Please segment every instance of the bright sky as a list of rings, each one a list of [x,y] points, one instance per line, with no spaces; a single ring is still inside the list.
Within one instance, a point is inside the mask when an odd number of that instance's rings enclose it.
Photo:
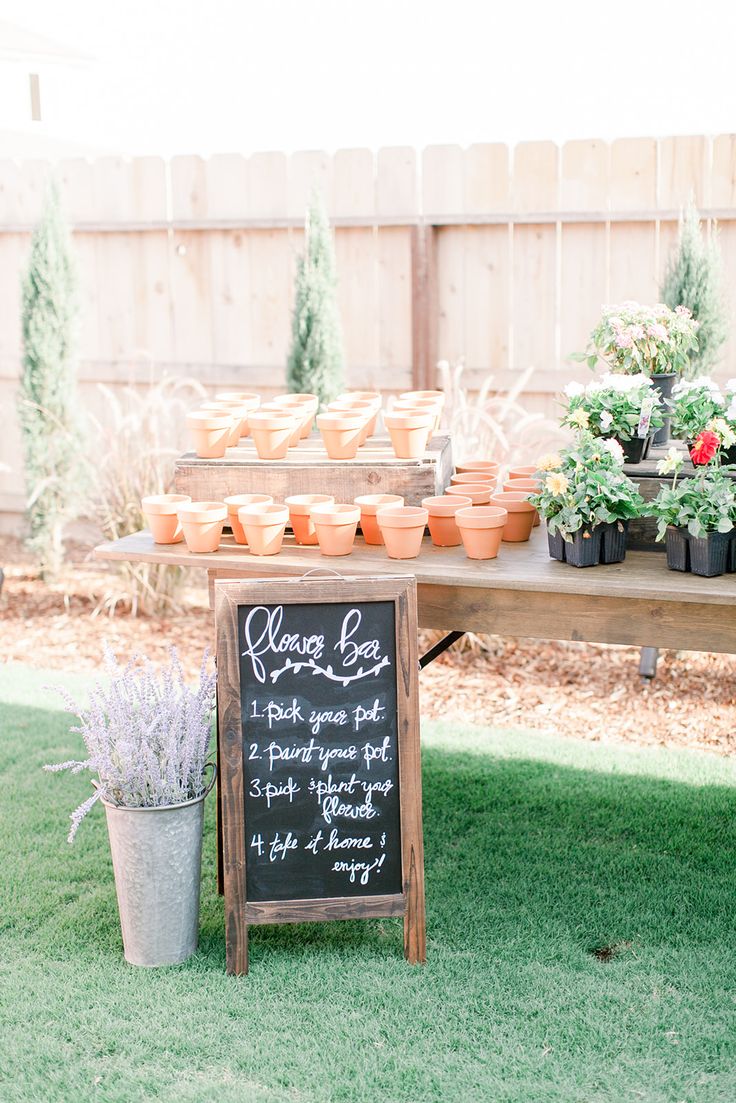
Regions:
[[[303,149],[506,140],[736,132],[736,88],[735,73],[736,5],[725,0],[607,0],[506,0],[485,0],[0,0],[0,17],[56,39],[97,58],[66,136],[131,153],[249,152],[260,149]]]

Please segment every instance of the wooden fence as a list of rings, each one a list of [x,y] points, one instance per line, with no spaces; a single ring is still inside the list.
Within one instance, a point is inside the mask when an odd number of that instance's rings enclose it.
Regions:
[[[289,335],[295,258],[301,246],[304,211],[313,187],[323,192],[334,224],[348,380],[351,384],[393,390],[434,384],[436,360],[464,358],[471,388],[490,372],[503,388],[529,365],[535,369],[527,399],[530,408],[553,411],[555,394],[569,377],[585,377],[565,357],[583,346],[603,303],[629,298],[655,302],[665,260],[675,237],[679,212],[692,193],[707,221],[718,220],[731,298],[736,276],[736,134],[655,139],[522,143],[512,149],[500,144],[387,149],[236,156],[80,160],[61,161],[53,167],[73,230],[81,281],[80,376],[84,401],[95,402],[95,383],[119,384],[169,373],[195,376],[208,385],[236,384],[267,392],[282,386]],[[0,460],[14,470],[0,476],[0,514],[21,509],[20,458],[13,403],[20,360],[19,285],[32,224],[39,216],[49,164],[0,161],[0,408],[7,431],[0,436]],[[736,339],[730,339],[722,373],[736,375]]]

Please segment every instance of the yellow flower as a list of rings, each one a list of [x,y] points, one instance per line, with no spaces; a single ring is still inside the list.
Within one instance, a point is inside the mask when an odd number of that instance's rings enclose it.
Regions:
[[[545,485],[547,489],[552,495],[557,496],[564,494],[567,490],[569,486],[569,481],[563,474],[549,474],[545,480]]]
[[[542,456],[538,461],[538,469],[544,471],[554,470],[560,468],[562,464],[562,459],[558,454],[550,453]]]
[[[714,432],[719,438],[723,447],[729,448],[736,443],[736,434],[732,428],[724,418],[720,417],[715,417],[706,426],[707,430]]]
[[[581,407],[579,407],[571,413],[568,419],[570,423],[577,426],[582,429],[588,429],[590,420],[588,412]]]

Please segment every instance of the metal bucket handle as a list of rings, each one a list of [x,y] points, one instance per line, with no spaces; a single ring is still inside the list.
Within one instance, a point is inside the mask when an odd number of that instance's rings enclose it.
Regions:
[[[209,768],[213,771],[211,780],[203,792],[203,797],[206,797],[211,792],[215,785],[217,779],[218,773],[217,765],[214,761],[206,762],[203,768],[203,772]]]

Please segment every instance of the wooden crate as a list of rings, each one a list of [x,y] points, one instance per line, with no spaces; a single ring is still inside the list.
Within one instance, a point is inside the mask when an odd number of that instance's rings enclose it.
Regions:
[[[280,503],[289,495],[313,493],[332,494],[337,502],[351,503],[358,495],[386,493],[403,495],[406,505],[420,505],[422,498],[443,493],[453,471],[450,436],[439,432],[430,441],[424,456],[418,460],[402,460],[395,457],[387,438],[376,438],[366,443],[354,460],[338,461],[328,459],[318,434],[314,434],[289,451],[286,459],[279,461],[260,461],[252,443],[246,439],[241,447],[229,449],[223,459],[200,459],[193,453],[186,453],[175,463],[175,492],[189,495],[195,500],[221,500],[226,496],[251,493],[267,493]]]
[[[651,448],[647,458],[638,464],[624,464],[624,471],[639,487],[639,491],[647,503],[656,497],[662,485],[671,483],[671,476],[662,476],[657,473],[657,464],[666,454],[670,447],[674,447],[686,454],[686,448],[684,442],[672,440],[665,447]],[[665,553],[665,541],[656,542],[657,519],[644,517],[630,521],[627,546],[631,550],[658,552]],[[695,470],[690,460],[686,457],[679,478],[692,476]]]

